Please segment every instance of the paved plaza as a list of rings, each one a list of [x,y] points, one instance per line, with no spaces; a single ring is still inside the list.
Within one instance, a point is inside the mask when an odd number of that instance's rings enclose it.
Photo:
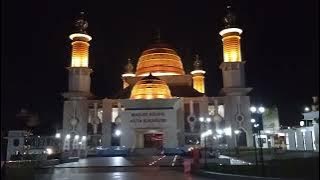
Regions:
[[[146,168],[145,170],[141,170],[133,172],[132,171],[126,172],[94,172],[96,171],[90,172],[78,172],[77,170],[69,168],[58,169],[54,169],[53,174],[40,174],[36,176],[36,180],[205,180],[209,178],[195,177],[191,175],[186,175],[182,173],[184,172],[173,170],[162,170],[159,168],[150,169],[152,168]]]
[[[197,177],[192,175],[188,175],[184,174],[181,166],[181,162],[177,156],[151,156],[149,157],[138,157],[134,158],[116,157],[94,157],[85,159],[81,159],[79,162],[75,162],[62,164],[46,169],[41,169],[37,170],[36,180],[110,180],[173,180],[204,180],[209,178]]]

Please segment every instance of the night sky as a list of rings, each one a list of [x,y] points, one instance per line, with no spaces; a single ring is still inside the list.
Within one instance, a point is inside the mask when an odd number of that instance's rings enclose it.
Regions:
[[[63,1],[42,0],[36,1],[26,1],[4,0],[2,4],[1,77],[1,124],[4,129],[13,128],[20,123],[14,115],[23,107],[35,112],[39,112],[41,127],[51,130],[62,125],[62,100],[61,93],[67,91],[67,83],[68,77],[66,68],[70,63],[71,46],[68,36],[72,32],[73,22],[81,10],[86,12],[89,25],[88,32],[93,38],[90,48],[90,65],[94,71],[92,75],[92,92],[99,97],[111,97],[122,88],[121,74],[128,58],[132,58],[135,64],[143,49],[151,42],[157,28],[161,29],[161,37],[174,46],[181,57],[187,74],[192,70],[193,56],[198,53],[203,62],[206,72],[206,82],[207,96],[217,96],[222,85],[221,72],[218,67],[222,60],[222,47],[221,38],[218,33],[222,27],[222,18],[225,12],[226,2],[222,0],[177,1],[170,0],[154,1],[89,1],[84,2],[71,0]],[[255,88],[251,93],[253,104],[277,105],[280,112],[280,120],[283,125],[297,124],[304,106],[312,102],[311,96],[318,95],[319,86],[318,82],[319,78],[318,5],[316,0],[298,1],[286,0],[233,0],[233,7],[237,16],[238,23],[244,31],[242,38],[242,52],[243,58],[246,62],[246,70],[247,86]]]

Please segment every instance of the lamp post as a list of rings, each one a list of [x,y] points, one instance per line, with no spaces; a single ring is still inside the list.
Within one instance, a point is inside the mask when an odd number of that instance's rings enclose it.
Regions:
[[[205,148],[204,146],[205,150],[205,154],[204,159],[205,157],[204,161],[205,159],[205,169],[209,168],[208,167],[207,162],[207,145],[206,141],[208,136],[212,135],[212,129],[211,131],[210,129],[206,131],[201,134],[201,137],[204,138],[204,142]]]
[[[259,145],[259,153],[260,157],[261,167],[262,176],[264,176],[264,166],[263,149],[263,143],[261,137],[261,131],[262,127],[260,127],[260,123],[262,126],[263,121],[262,120],[262,115],[265,111],[265,108],[262,106],[261,106],[258,108],[254,106],[251,106],[250,109],[252,116],[256,117],[258,122],[255,125],[254,123],[254,128],[256,128],[258,133]],[[256,118],[255,121],[256,123]]]
[[[254,123],[257,121],[255,119],[251,119],[252,126],[252,130],[254,134],[253,135],[254,150],[255,156],[255,163],[257,173],[258,171],[258,160],[257,153],[256,140],[255,129],[256,125],[259,125]]]

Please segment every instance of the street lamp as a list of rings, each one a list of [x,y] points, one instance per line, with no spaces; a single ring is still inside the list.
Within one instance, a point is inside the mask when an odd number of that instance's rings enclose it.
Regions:
[[[261,137],[261,131],[262,127],[258,127],[261,125],[259,124],[264,125],[262,124],[263,122],[262,115],[265,111],[265,108],[262,106],[261,106],[258,108],[254,106],[251,106],[249,110],[251,111],[252,115],[252,116],[257,117],[257,124],[254,124],[253,127],[256,128],[257,128],[259,140],[260,154],[260,158],[262,171],[262,176],[264,176],[264,167],[263,150],[263,143]],[[256,123],[256,120],[255,121]]]
[[[225,132],[223,130],[219,129],[216,130],[217,134],[221,135]]]
[[[260,113],[264,113],[265,112],[265,108],[261,106],[261,107],[258,108],[258,110]]]
[[[310,108],[306,106],[304,109],[305,112],[309,112],[310,110]]]
[[[206,141],[208,136],[212,135],[212,130],[210,129],[206,131],[201,134],[201,137],[204,138],[205,146],[205,168],[207,169],[208,168],[207,161],[207,145]]]
[[[252,118],[250,121],[251,123],[255,123],[256,121],[256,120]]]
[[[223,130],[225,135],[228,136],[232,136],[232,132],[231,127],[228,127]]]
[[[300,121],[300,125],[302,128],[305,124],[305,122],[304,121]]]
[[[203,116],[202,118],[201,116],[199,119],[200,122],[203,122],[204,120]]]
[[[256,107],[252,106],[251,105],[250,110],[253,114],[254,113],[257,111]]]
[[[258,166],[258,159],[257,154],[256,139],[256,135],[255,134],[257,133],[254,132],[253,137],[254,148],[255,156],[255,162],[257,168]],[[254,128],[257,127],[258,127],[259,124],[255,124],[256,120],[252,118],[251,120],[252,126],[252,130],[254,131]]]
[[[60,139],[61,138],[61,134],[60,133],[56,133],[55,136],[55,138]]]
[[[79,139],[79,135],[75,135],[74,139],[77,140]]]

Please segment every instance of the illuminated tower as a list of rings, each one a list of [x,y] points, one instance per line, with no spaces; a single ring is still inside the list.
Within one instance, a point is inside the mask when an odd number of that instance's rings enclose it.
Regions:
[[[198,55],[196,55],[195,61],[193,65],[194,65],[194,70],[191,72],[193,80],[193,88],[200,92],[201,93],[205,93],[205,79],[204,74],[206,73],[203,69],[201,60],[200,60]]]
[[[223,52],[223,61],[220,66],[221,71],[222,69],[223,83],[223,87],[221,91],[221,94],[225,95],[225,114],[226,126],[232,129],[232,134],[227,139],[228,147],[243,146],[252,146],[252,129],[250,119],[250,114],[249,110],[250,104],[250,99],[247,95],[251,90],[251,88],[246,88],[245,83],[245,71],[244,67],[245,63],[242,59],[241,54],[241,42],[240,42],[242,30],[236,24],[236,18],[231,11],[231,7],[230,4],[227,8],[227,13],[223,20],[224,22],[224,29],[218,33],[222,36]],[[237,130],[236,133],[241,132],[237,134],[233,131]],[[240,138],[240,140],[235,140]]]
[[[87,34],[86,30],[88,26],[87,21],[81,16],[75,23],[75,32],[68,37],[72,40],[71,44],[72,46],[71,63],[70,67],[67,68],[69,72],[69,92],[67,96],[72,99],[75,98],[80,98],[87,97],[91,96],[90,89],[91,79],[90,74],[92,73],[92,69],[89,66],[89,45],[90,47],[89,41],[93,38]],[[80,14],[83,15],[83,13]]]
[[[135,77],[134,68],[134,67],[132,63],[130,58],[129,57],[127,65],[125,67],[125,71],[122,75],[123,85],[123,89],[124,89],[129,86],[129,85],[126,80],[127,77]]]
[[[67,67],[69,73],[68,74],[69,78],[68,83],[68,92],[63,93],[63,97],[67,99],[64,101],[63,124],[63,151],[68,151],[72,152],[72,150],[79,149],[85,154],[81,153],[81,156],[85,156],[86,139],[87,133],[87,128],[89,113],[88,103],[87,99],[92,96],[90,91],[91,79],[90,74],[92,73],[92,69],[89,66],[89,41],[93,38],[87,34],[86,30],[88,26],[88,22],[83,17],[84,13],[81,13],[81,17],[76,20],[75,25],[75,31],[69,37],[71,40],[72,49],[71,58],[71,63],[70,67]]]

